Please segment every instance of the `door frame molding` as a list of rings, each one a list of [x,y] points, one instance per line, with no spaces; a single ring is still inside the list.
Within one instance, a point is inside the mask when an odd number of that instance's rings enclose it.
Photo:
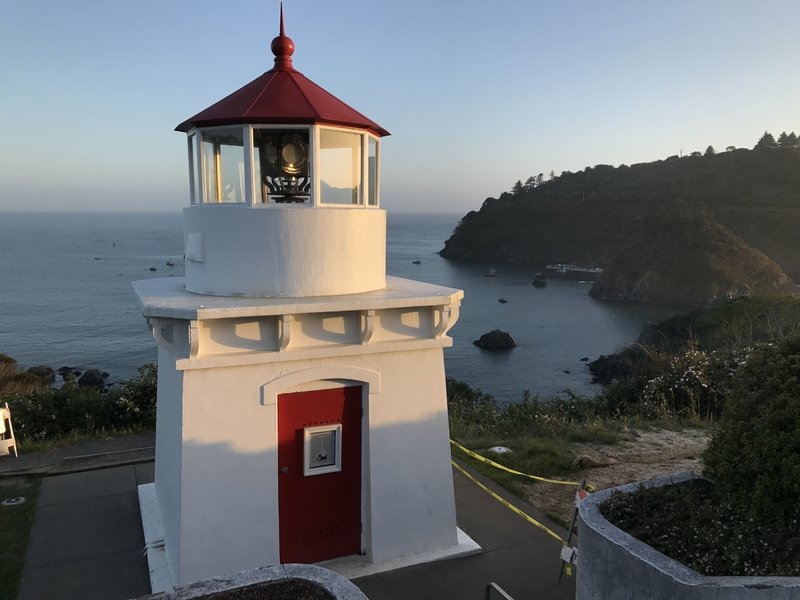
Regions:
[[[323,365],[284,373],[269,380],[261,386],[261,404],[268,409],[270,419],[273,425],[272,439],[278,441],[278,395],[285,393],[291,393],[293,389],[304,384],[327,381],[346,382],[361,385],[362,389],[361,466],[361,547],[368,561],[372,561],[372,535],[369,505],[370,499],[370,406],[379,400],[381,393],[381,375],[379,371],[351,365]],[[278,538],[280,534],[280,518],[276,495],[275,508]],[[276,478],[277,476],[277,446],[275,452]]]
[[[324,365],[285,373],[271,379],[261,386],[261,405],[266,406],[277,406],[277,398],[279,394],[288,393],[294,387],[307,383],[328,380],[344,380],[366,385],[367,393],[366,400],[370,403],[381,394],[381,374],[377,371],[349,365]]]

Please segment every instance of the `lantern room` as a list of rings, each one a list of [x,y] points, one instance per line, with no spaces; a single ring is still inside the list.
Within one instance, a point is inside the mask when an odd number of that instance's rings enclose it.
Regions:
[[[389,132],[302,75],[292,64],[294,42],[286,35],[281,11],[280,33],[271,43],[275,66],[266,73],[179,125],[175,130],[187,133],[190,205],[185,211],[187,289],[198,294],[222,295],[307,297],[365,292],[385,288],[385,215],[380,208],[380,138]],[[253,258],[243,266],[242,257]]]
[[[343,206],[355,208],[377,208],[379,204],[379,138],[368,131],[324,125],[274,125],[244,124],[192,128],[188,133],[188,146],[191,204],[299,204],[309,206]]]

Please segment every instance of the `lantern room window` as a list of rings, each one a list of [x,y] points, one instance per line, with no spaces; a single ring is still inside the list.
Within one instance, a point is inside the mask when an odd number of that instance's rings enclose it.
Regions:
[[[204,201],[208,203],[245,203],[245,166],[243,148],[243,130],[241,126],[208,129],[202,132],[202,154],[204,178]]]
[[[368,135],[367,168],[367,201],[369,206],[376,206],[379,204],[378,155],[378,140]]]
[[[285,203],[305,203],[311,196],[311,174],[308,129],[274,129],[258,128],[253,130],[253,141],[255,177],[257,184],[257,202],[264,203],[270,202]]]
[[[320,128],[319,137],[319,163],[320,201],[324,204],[363,204],[362,183],[362,153],[363,135],[358,133],[324,128]]]

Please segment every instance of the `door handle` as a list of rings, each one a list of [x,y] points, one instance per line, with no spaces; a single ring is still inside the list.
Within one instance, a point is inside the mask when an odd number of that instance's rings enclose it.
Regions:
[[[282,467],[281,471],[283,474],[287,474],[289,470],[288,467],[284,466],[285,467]]]

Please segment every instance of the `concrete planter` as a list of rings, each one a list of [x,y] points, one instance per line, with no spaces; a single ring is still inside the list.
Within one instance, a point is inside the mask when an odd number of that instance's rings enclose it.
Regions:
[[[334,572],[318,566],[301,564],[286,564],[243,571],[227,576],[222,576],[196,582],[177,588],[173,591],[140,597],[136,600],[191,600],[255,585],[285,582],[292,580],[299,580],[315,584],[326,591],[338,600],[368,600],[366,596],[350,581]]]
[[[611,524],[600,513],[599,506],[614,492],[631,493],[641,487],[657,487],[680,483],[696,477],[689,472],[672,475],[601,491],[591,495],[581,503],[579,527],[579,563],[577,571],[577,600],[640,600],[646,598],[652,600],[696,599],[711,600],[800,600],[800,577],[759,577],[705,576],[664,555]]]

